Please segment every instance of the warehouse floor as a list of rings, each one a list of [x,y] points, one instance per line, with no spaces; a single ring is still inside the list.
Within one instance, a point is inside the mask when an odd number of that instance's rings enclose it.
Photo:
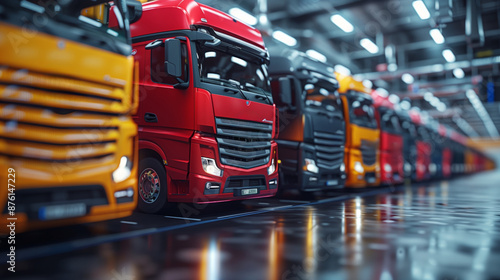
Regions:
[[[500,279],[500,174],[497,170],[446,181],[391,188],[374,188],[363,191],[338,192],[334,195],[307,200],[298,198],[253,200],[242,203],[228,203],[203,207],[180,205],[181,210],[172,212],[168,216],[137,214],[118,220],[56,229],[17,235],[16,273],[7,272],[5,265],[5,242],[1,243],[1,279],[180,279],[410,279]]]

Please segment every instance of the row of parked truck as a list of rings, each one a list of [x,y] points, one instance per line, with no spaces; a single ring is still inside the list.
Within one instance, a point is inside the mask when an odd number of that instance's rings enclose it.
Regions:
[[[464,173],[494,168],[493,162],[480,152],[467,146],[465,137],[433,120],[422,117],[418,110],[403,110],[389,100],[387,91],[369,89],[351,76],[336,72],[331,66],[313,59],[295,50],[278,50],[268,53],[260,32],[219,11],[191,0],[160,0],[143,3],[131,0],[26,1],[3,1],[0,5],[0,172],[1,178],[0,199],[2,224],[15,221],[19,230],[111,219],[131,214],[135,208],[148,213],[162,212],[174,202],[208,203],[275,196],[278,190],[319,191],[348,187],[362,187],[401,183],[406,179],[416,181],[446,178]]]

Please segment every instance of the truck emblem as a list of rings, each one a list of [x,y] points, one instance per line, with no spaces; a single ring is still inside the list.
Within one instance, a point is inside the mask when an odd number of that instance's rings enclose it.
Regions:
[[[137,52],[136,48],[135,50],[134,48],[131,53],[131,55],[135,55]]]
[[[250,105],[250,101],[246,101],[246,105],[249,106]]]

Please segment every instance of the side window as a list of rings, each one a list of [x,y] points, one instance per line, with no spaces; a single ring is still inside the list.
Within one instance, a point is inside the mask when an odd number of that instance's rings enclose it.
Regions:
[[[151,78],[153,82],[164,84],[173,85],[180,82],[174,77],[167,74],[164,64],[165,60],[165,47],[157,47],[152,49],[151,50]],[[181,44],[182,60],[182,76],[179,78],[184,81],[188,81],[188,60],[188,52],[186,43],[182,42]]]
[[[282,103],[282,101],[280,97],[280,87],[279,78],[281,77],[276,77],[271,80],[271,90],[273,94],[273,100],[277,105],[277,107],[281,108],[285,106],[286,105]],[[296,84],[296,80],[293,78],[291,78],[291,106],[294,107],[296,106],[296,91],[297,89]]]

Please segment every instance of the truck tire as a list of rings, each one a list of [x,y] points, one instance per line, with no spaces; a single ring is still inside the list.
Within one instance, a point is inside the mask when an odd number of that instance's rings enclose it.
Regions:
[[[142,212],[154,214],[163,212],[167,207],[168,203],[167,196],[167,180],[165,168],[156,158],[151,157],[147,157],[140,160],[139,166],[138,189],[138,209]]]

